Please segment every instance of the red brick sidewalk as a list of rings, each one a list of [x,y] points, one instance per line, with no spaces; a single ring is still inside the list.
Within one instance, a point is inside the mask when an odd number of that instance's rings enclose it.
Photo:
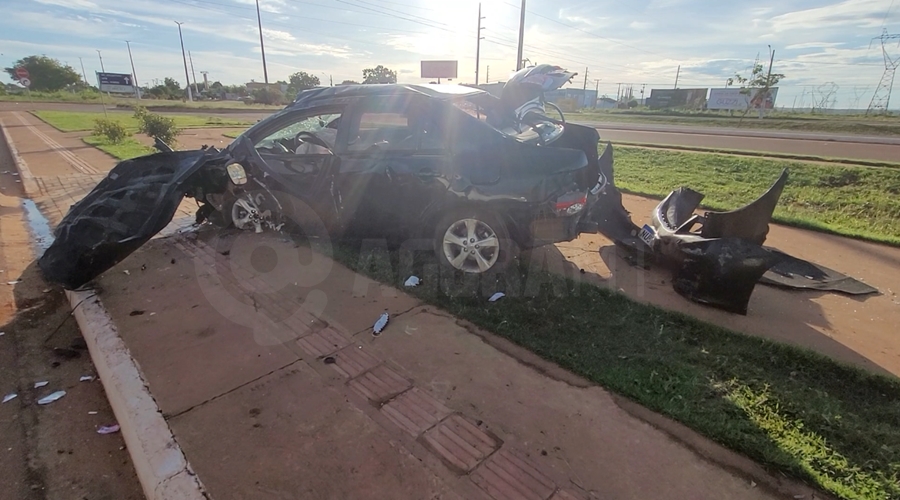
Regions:
[[[272,235],[242,234],[221,239],[206,232],[196,241],[189,235],[156,241],[101,277],[102,297],[191,465],[214,498],[481,498],[510,499],[625,498],[756,499],[776,496],[734,475],[620,408],[615,399],[599,387],[551,378],[529,366],[541,361],[507,355],[443,314],[406,295],[368,280],[327,259]],[[385,308],[393,314],[387,330],[379,337],[371,335],[371,324]]]

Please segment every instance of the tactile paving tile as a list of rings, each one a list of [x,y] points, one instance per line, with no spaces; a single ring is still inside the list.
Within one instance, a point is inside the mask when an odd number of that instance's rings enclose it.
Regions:
[[[297,341],[297,345],[310,355],[317,357],[321,357],[335,352],[347,346],[350,342],[347,338],[335,331],[329,328],[325,329],[304,337]]]
[[[335,362],[332,367],[347,378],[354,378],[378,365],[380,361],[358,345],[351,345],[334,354]]]
[[[386,417],[412,436],[416,437],[439,422],[446,417],[451,414],[451,410],[434,398],[419,388],[413,388],[399,396],[382,407],[381,411]]]
[[[550,478],[540,472],[539,467],[522,454],[506,448],[494,454],[471,474],[471,480],[495,500],[547,500],[556,490],[556,486]]]
[[[421,438],[425,445],[432,449],[448,466],[461,474],[468,473],[503,444],[496,438],[488,434],[477,426],[460,415],[452,415],[424,434]]]
[[[374,404],[380,404],[401,393],[409,389],[412,384],[387,366],[382,365],[376,367],[369,371],[350,381],[350,386],[365,397]]]

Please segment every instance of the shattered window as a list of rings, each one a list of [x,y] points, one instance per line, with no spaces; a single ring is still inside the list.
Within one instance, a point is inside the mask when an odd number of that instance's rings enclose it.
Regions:
[[[303,117],[287,125],[258,141],[256,145],[256,149],[270,149],[283,147],[298,154],[328,153],[322,147],[311,143],[302,141],[302,135],[298,141],[298,135],[302,132],[308,132],[313,134],[333,149],[337,135],[337,130],[341,115],[340,113],[326,113]]]
[[[356,138],[351,141],[348,150],[353,151],[365,151],[373,147],[385,150],[415,150],[417,146],[415,133],[406,114],[394,112],[367,112],[362,114]]]

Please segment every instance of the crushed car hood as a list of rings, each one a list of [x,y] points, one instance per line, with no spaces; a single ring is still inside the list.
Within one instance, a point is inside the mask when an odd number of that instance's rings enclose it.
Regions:
[[[196,150],[159,153],[120,162],[90,193],[72,207],[55,230],[55,240],[40,258],[38,264],[46,279],[70,289],[79,288],[129,255],[160,231],[171,221],[184,195],[185,183],[215,152]]]

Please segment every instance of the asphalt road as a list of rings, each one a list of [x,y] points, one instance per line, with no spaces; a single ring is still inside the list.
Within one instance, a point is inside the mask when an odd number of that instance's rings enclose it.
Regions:
[[[871,136],[844,135],[821,133],[772,131],[768,130],[747,130],[711,127],[689,127],[672,125],[612,123],[584,123],[599,128],[602,140],[709,148],[772,152],[785,154],[808,155],[866,160],[900,162],[900,138]]]
[[[665,145],[772,152],[788,154],[809,155],[879,161],[900,162],[900,137],[865,136],[859,135],[730,128],[656,124],[583,122],[598,129],[603,140]],[[20,103],[0,102],[0,110],[57,109],[61,110],[102,112],[103,107],[97,104],[39,103]],[[177,112],[207,115],[226,114],[231,118],[255,122],[271,114],[264,111],[250,110],[246,111],[186,108]]]

